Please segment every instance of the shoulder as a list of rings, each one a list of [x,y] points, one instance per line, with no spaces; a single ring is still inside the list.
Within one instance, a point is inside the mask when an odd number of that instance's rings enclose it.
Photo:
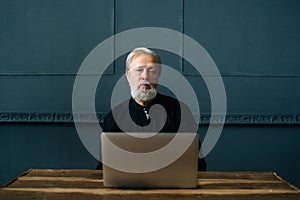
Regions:
[[[165,95],[158,93],[156,103],[162,104],[165,108],[168,108],[172,110],[172,112],[178,111],[180,112],[187,113],[191,114],[191,111],[187,105],[183,102],[173,97]]]
[[[102,127],[103,131],[108,132],[119,132],[121,131],[117,124],[115,120],[117,117],[117,119],[122,116],[123,116],[125,112],[128,112],[128,108],[129,100],[127,100],[118,105],[112,109],[105,115],[103,119],[103,123]]]
[[[104,120],[108,120],[112,121],[116,115],[121,115],[125,113],[126,112],[128,112],[130,100],[127,100],[123,102],[113,108],[105,115]]]
[[[169,96],[159,93],[158,93],[156,98],[155,100],[156,102],[154,103],[160,103],[168,105],[172,105],[172,106],[176,104],[179,104],[179,102],[176,98]]]
[[[155,103],[161,104],[165,106],[166,107],[177,108],[187,110],[185,109],[189,110],[187,105],[183,102],[173,97],[165,95],[158,93],[157,97],[155,101]]]

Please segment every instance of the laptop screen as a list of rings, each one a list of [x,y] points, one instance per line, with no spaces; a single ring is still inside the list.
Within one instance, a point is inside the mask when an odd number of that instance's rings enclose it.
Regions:
[[[130,133],[130,135],[123,133],[102,133],[101,140],[104,187],[110,187],[133,188],[193,188],[197,187],[197,168],[198,162],[199,140],[196,133],[161,133],[157,134],[149,133]]]

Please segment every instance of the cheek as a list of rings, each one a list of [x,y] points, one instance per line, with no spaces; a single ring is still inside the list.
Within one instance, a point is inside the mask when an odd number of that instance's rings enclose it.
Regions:
[[[156,77],[152,77],[154,78],[150,78],[149,81],[151,83],[157,83],[158,82],[158,78]]]
[[[129,84],[131,87],[135,87],[138,83],[138,82],[135,77],[134,77],[130,75],[128,75],[127,78],[127,80]]]

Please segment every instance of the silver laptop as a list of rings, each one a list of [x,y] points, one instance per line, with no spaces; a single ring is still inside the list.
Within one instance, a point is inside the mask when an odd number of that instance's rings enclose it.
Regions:
[[[129,135],[122,133],[110,133],[106,132],[101,135],[102,158],[104,187],[131,188],[197,188],[197,173],[198,163],[199,141],[198,137],[196,133],[161,133],[157,134],[147,133],[132,133]]]

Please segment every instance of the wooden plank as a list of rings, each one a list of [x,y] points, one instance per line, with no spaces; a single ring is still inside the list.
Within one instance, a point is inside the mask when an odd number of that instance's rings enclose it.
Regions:
[[[72,193],[77,192],[95,194],[101,194],[105,195],[114,194],[122,194],[126,195],[133,194],[142,194],[146,195],[151,194],[177,194],[175,195],[183,194],[188,195],[186,194],[197,195],[201,194],[204,195],[211,195],[215,194],[222,195],[231,195],[235,194],[238,195],[243,194],[241,195],[250,194],[299,194],[299,191],[288,190],[284,189],[271,190],[265,189],[237,189],[233,188],[229,189],[130,189],[108,188],[57,188],[52,187],[48,188],[3,188],[0,190],[7,191],[13,191],[36,192],[44,192],[63,193],[61,192]]]
[[[102,171],[98,170],[38,170],[34,169],[28,171],[4,187],[0,189],[0,199],[42,199],[89,199],[93,198],[100,199],[159,199],[186,199],[190,200],[199,199],[264,199],[285,199],[300,200],[300,193],[298,188],[290,184],[275,173],[271,172],[200,172],[198,181],[199,185],[198,189],[148,189],[144,190],[140,189],[123,189],[103,188]]]
[[[199,172],[199,188],[245,188],[243,189],[267,188],[265,189],[272,188],[274,189],[279,188],[287,188],[292,187],[287,183],[278,178],[279,176],[272,172]],[[19,187],[21,184],[24,187],[45,187],[49,186],[62,187],[77,187],[79,180],[84,181],[87,185],[87,187],[99,187],[103,186],[103,183],[98,181],[98,180],[102,179],[102,171],[88,170],[32,170],[26,174],[26,178],[24,177],[19,179],[18,183],[11,184],[11,187]],[[59,179],[55,179],[29,178],[31,177],[65,177],[64,180]],[[66,179],[71,176],[75,182],[73,184],[72,179]]]
[[[16,181],[10,184],[9,187],[18,188],[31,188],[29,187],[35,188],[50,187],[73,188],[99,188],[103,187],[103,179],[90,178],[70,177],[35,177],[31,176],[29,177],[21,177]],[[289,185],[284,182],[278,180],[276,181],[249,180],[240,179],[199,179],[198,182],[199,188],[204,189],[228,189],[232,188],[243,189],[258,189],[256,188],[265,189],[291,189]]]
[[[24,199],[39,198],[43,197],[45,199],[49,198],[54,199],[69,199],[73,198],[80,199],[92,198],[107,199],[172,199],[239,199],[265,199],[263,200],[271,199],[273,200],[280,199],[299,200],[299,193],[295,192],[290,192],[278,190],[277,191],[255,190],[235,190],[237,189],[229,190],[194,190],[192,189],[188,190],[184,189],[178,190],[166,190],[168,189],[160,190],[155,189],[147,190],[129,190],[107,189],[91,189],[57,188],[25,188],[21,190],[14,188],[6,188],[0,191],[1,196],[5,196],[14,199]]]
[[[274,172],[222,172],[211,171],[207,172],[198,172],[198,177],[201,179],[213,179],[217,177],[221,179],[245,179],[266,180],[278,180],[278,178],[275,174]],[[56,170],[50,169],[34,169],[29,171],[26,175],[27,176],[38,176],[69,177],[79,177],[94,178],[96,177],[101,179],[102,177],[102,171],[100,170],[76,170],[54,169]]]
[[[218,178],[231,179],[251,179],[255,178],[257,180],[278,180],[278,179],[274,174],[273,172],[222,172],[211,171],[207,172],[198,172],[198,177],[201,179],[208,179],[218,177]],[[75,170],[55,169],[56,170],[50,169],[34,169],[29,172],[26,176],[45,176],[66,177],[88,177],[92,178],[93,177],[102,178],[102,171],[100,170]]]
[[[102,171],[100,170],[75,170],[57,169],[32,169],[34,170],[30,170],[30,172],[25,176],[30,176],[49,177],[78,177],[93,178],[102,179]]]
[[[103,180],[101,179],[82,178],[76,177],[21,177],[18,179],[19,180],[14,182],[9,185],[9,188],[48,188],[52,187],[57,188],[99,188],[103,187]]]
[[[233,188],[240,189],[283,189],[290,190],[291,188],[289,185],[280,181],[271,181],[253,180],[249,180],[237,179],[233,180],[221,179],[200,179],[198,180],[198,184],[200,189],[231,189]]]
[[[250,179],[261,180],[278,180],[278,179],[274,174],[274,172],[251,172],[247,171],[235,172],[224,172],[211,171],[207,172],[198,172],[198,178],[202,179],[206,179],[217,178],[215,177],[222,179]]]

